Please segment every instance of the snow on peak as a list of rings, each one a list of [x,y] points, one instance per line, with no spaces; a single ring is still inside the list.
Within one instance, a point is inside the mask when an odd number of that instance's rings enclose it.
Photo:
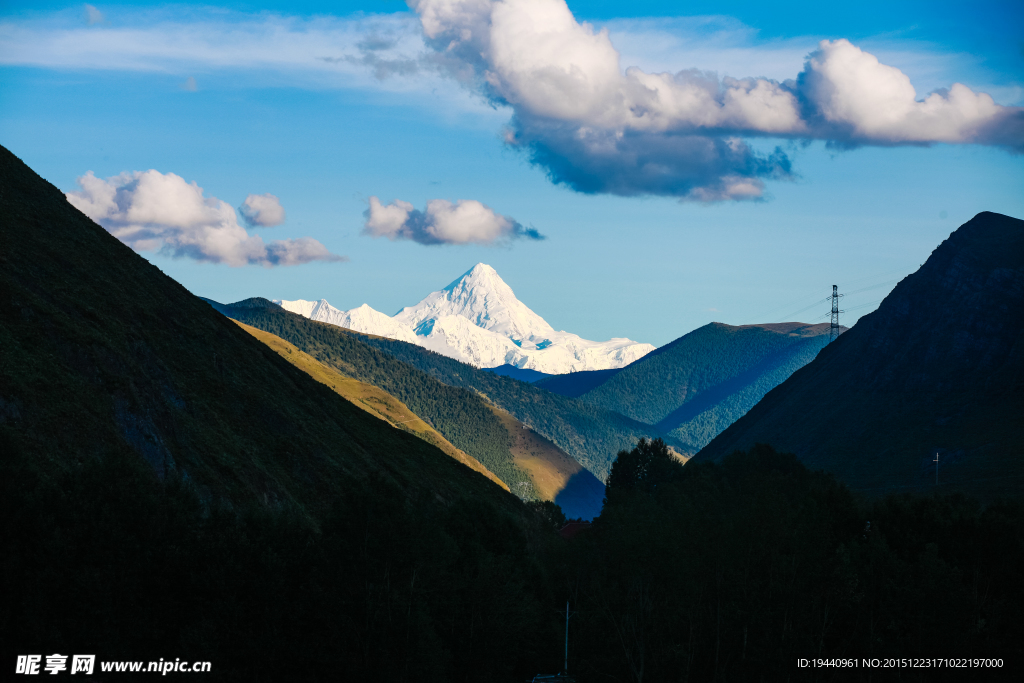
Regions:
[[[274,301],[285,309],[313,319],[365,333],[406,341],[479,367],[493,367],[507,364],[551,374],[622,367],[652,351],[656,347],[622,338],[601,342],[585,340],[574,334],[556,331],[541,317],[517,299],[512,290],[490,265],[479,263],[443,289],[432,293],[414,306],[404,308],[392,318],[365,305],[346,311],[336,309],[325,301]]]
[[[425,320],[451,316],[464,317],[478,327],[518,341],[524,340],[539,341],[554,332],[553,328],[542,318],[517,299],[512,290],[490,265],[479,263],[444,288],[429,295],[415,306],[402,309],[394,318],[415,328]]]

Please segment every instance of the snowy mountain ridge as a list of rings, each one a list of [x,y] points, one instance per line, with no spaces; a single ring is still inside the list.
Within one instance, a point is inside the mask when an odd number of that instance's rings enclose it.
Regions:
[[[507,364],[551,374],[622,367],[654,350],[654,346],[620,338],[598,342],[583,339],[577,335],[563,331],[555,331],[544,319],[518,300],[512,290],[489,265],[479,263],[442,290],[432,293],[414,306],[403,308],[392,318],[365,305],[346,311],[337,309],[324,300],[273,301],[285,309],[309,318],[361,332],[409,342],[478,367],[494,367]]]

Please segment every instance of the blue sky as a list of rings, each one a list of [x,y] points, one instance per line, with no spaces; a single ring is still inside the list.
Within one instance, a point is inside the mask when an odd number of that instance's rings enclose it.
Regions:
[[[595,340],[621,336],[661,345],[712,320],[739,324],[797,319],[812,322],[827,312],[824,304],[789,316],[829,294],[832,283],[847,291],[845,323],[871,310],[899,278],[915,270],[951,231],[983,209],[1024,217],[1024,158],[1011,150],[1024,144],[1010,122],[1024,103],[1024,20],[1018,3],[864,3],[836,8],[817,4],[711,3],[665,3],[569,2],[574,18],[606,29],[623,70],[634,65],[647,74],[697,69],[737,78],[760,78],[805,102],[817,95],[793,85],[807,58],[825,40],[848,39],[847,56],[871,55],[909,77],[919,99],[956,83],[992,97],[1001,118],[973,138],[943,129],[917,140],[914,126],[881,128],[867,120],[859,133],[806,116],[782,131],[754,118],[699,125],[698,139],[743,146],[741,158],[723,171],[694,170],[672,157],[665,182],[632,178],[626,153],[594,172],[596,157],[573,146],[575,133],[599,129],[614,106],[601,99],[583,114],[572,100],[549,105],[502,57],[479,63],[470,44],[457,66],[476,75],[459,80],[454,66],[437,67],[438,43],[425,40],[419,17],[400,2],[226,3],[198,6],[145,2],[95,6],[39,1],[0,4],[0,141],[52,183],[71,193],[89,170],[99,179],[152,169],[196,183],[205,193],[237,209],[249,195],[269,193],[279,198],[288,218],[280,225],[241,226],[268,243],[311,238],[342,261],[320,258],[298,265],[272,251],[242,266],[188,244],[177,257],[150,249],[139,252],[196,294],[228,302],[255,295],[271,298],[325,298],[342,309],[366,303],[388,315],[441,287],[481,260],[495,267],[523,301],[555,326]],[[493,244],[423,243],[460,241],[443,230],[460,216],[430,200],[473,200],[492,210]],[[401,229],[381,220],[377,238],[365,233],[370,197],[411,204]],[[671,145],[679,136],[633,122],[624,124],[639,142]],[[129,217],[109,215],[105,226],[145,248]],[[547,238],[514,238],[510,220]],[[695,125],[676,110],[665,112],[669,126]],[[777,147],[787,163],[765,167]],[[500,73],[492,85],[481,84],[487,72]],[[386,48],[361,47],[386,37]],[[634,86],[614,75],[614,88]]]

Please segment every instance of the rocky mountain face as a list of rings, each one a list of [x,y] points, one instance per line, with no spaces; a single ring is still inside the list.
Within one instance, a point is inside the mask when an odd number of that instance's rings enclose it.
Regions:
[[[517,299],[513,291],[490,266],[480,263],[443,289],[432,293],[416,305],[404,308],[392,318],[365,305],[346,311],[332,307],[327,301],[275,300],[283,308],[311,319],[336,325],[360,332],[409,342],[477,367],[489,368],[505,365],[552,374],[623,367],[654,350],[652,345],[619,338],[603,342],[590,341],[568,332],[555,330],[541,317]]]
[[[711,442],[695,458],[715,460],[760,441],[794,453],[810,467],[828,469],[855,488],[877,493],[936,488],[936,468],[940,490],[962,490],[985,498],[1019,495],[1024,479],[1024,440],[1020,424],[1024,409],[1024,221],[986,211],[962,226],[938,247],[919,270],[901,281],[881,305],[760,401],[754,408]]]

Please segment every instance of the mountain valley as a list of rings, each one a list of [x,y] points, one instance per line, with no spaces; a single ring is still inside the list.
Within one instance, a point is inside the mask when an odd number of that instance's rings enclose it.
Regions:
[[[1021,331],[1024,327],[1024,221],[983,213],[954,233],[872,313],[823,349],[825,325],[706,325],[626,365],[520,381],[404,341],[319,322],[257,297],[226,305],[194,296],[68,204],[62,194],[0,148],[0,575],[0,644],[6,657],[28,652],[95,652],[106,661],[176,657],[214,662],[210,680],[334,680],[340,670],[357,680],[518,681],[567,666],[579,680],[746,680],[787,677],[800,656],[846,657],[852,650],[888,658],[940,649],[953,655],[1019,657],[1023,510],[1020,500]],[[753,405],[690,460],[679,456],[744,411]],[[942,457],[941,485],[930,486],[932,448]],[[568,651],[563,649],[567,599],[573,611]],[[447,306],[440,296],[423,320]],[[566,516],[594,520],[567,528]]]

